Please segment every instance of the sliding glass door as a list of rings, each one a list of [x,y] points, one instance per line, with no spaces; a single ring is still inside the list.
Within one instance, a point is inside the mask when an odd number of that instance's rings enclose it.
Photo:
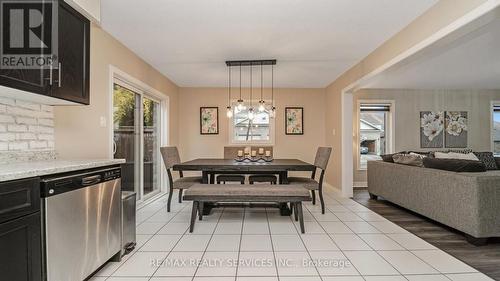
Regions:
[[[145,200],[161,191],[161,177],[162,179],[160,149],[161,141],[161,106],[159,102],[148,96],[143,91],[116,79],[113,89],[113,121],[114,125],[113,146],[114,159],[126,159],[122,172],[122,190],[133,191],[137,192],[137,196],[138,200]]]

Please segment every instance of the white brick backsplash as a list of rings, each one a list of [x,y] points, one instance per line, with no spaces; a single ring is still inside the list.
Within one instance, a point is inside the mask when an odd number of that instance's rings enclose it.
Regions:
[[[16,135],[13,133],[0,133],[0,141],[15,141],[16,139]]]
[[[25,125],[9,124],[7,127],[7,131],[10,132],[26,132],[28,129],[29,128]]]
[[[40,149],[47,148],[47,142],[45,141],[30,141],[29,144],[30,149]]]
[[[19,140],[37,140],[37,135],[33,133],[19,133],[16,135],[16,139]]]
[[[52,134],[39,134],[38,137],[39,140],[46,140],[53,141],[54,139],[54,135]]]
[[[0,123],[15,123],[15,120],[13,116],[9,115],[2,115],[4,114],[0,115]]]
[[[24,157],[30,158],[29,155],[36,155],[42,152],[54,152],[55,147],[54,138],[54,113],[53,106],[50,106],[8,98],[0,97],[0,151],[9,151],[16,154],[22,153]]]
[[[41,125],[53,127],[54,125],[54,120],[52,119],[46,119],[40,118],[42,119],[38,119],[38,124]]]
[[[16,119],[16,123],[18,124],[22,124],[33,125],[37,124],[38,122],[36,118],[22,117],[17,117]]]
[[[36,111],[40,111],[41,106],[38,104],[28,102],[17,100],[16,101],[15,105],[18,107],[32,110]]]
[[[0,104],[9,105],[15,105],[15,100],[10,98],[8,98],[0,97]]]
[[[21,150],[25,151],[28,150],[29,146],[28,147],[28,142],[9,142],[8,149],[9,150]]]

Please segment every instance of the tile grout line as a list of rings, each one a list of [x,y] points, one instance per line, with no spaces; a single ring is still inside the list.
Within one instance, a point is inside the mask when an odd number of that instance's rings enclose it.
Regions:
[[[280,281],[280,276],[278,268],[278,264],[276,256],[276,253],[274,248],[272,236],[269,219],[268,212],[267,208],[265,208],[266,219],[269,233],[269,236],[271,244],[271,249],[273,254],[275,267],[277,279]]]
[[[241,246],[243,234],[244,222],[245,222],[246,208],[243,208],[243,216],[240,231],[240,240],[238,248],[237,263],[235,275],[235,281],[237,281],[238,275],[238,271],[240,263],[239,261],[240,259],[241,250]]]

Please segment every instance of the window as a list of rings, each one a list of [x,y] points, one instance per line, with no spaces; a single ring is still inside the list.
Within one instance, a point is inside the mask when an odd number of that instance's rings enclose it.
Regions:
[[[500,155],[500,103],[498,104],[493,105],[492,132],[493,147],[493,151],[495,155]]]
[[[371,160],[381,160],[380,155],[386,154],[391,151],[391,132],[391,104],[382,104],[360,103],[359,108],[359,169],[363,170],[367,168],[367,162]]]
[[[115,159],[126,159],[126,163],[122,167],[122,190],[135,191],[138,193],[138,200],[145,200],[161,191],[161,177],[162,179],[160,150],[161,138],[161,107],[160,102],[154,99],[142,90],[115,78],[113,89],[113,155]]]
[[[232,143],[272,143],[274,130],[273,132],[274,119],[270,117],[269,111],[266,110],[262,112],[255,108],[255,116],[253,120],[248,119],[248,107],[240,111],[236,109],[236,103],[233,106],[233,116],[230,131],[230,138]]]

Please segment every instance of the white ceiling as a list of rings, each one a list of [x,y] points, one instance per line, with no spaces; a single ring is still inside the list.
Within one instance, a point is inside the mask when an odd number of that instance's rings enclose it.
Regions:
[[[102,0],[102,27],[181,87],[227,86],[227,69],[223,61],[245,59],[267,59],[274,58],[278,60],[275,77],[277,87],[324,87],[391,37],[438,1],[436,0],[251,0]],[[244,86],[249,79],[245,72]],[[256,76],[254,83],[260,83]],[[233,81],[238,82],[237,75]]]
[[[500,19],[496,13],[495,17],[479,27],[452,41],[444,39],[445,43],[439,42],[435,46],[411,59],[379,75],[361,88],[392,88],[415,89],[500,89]]]

